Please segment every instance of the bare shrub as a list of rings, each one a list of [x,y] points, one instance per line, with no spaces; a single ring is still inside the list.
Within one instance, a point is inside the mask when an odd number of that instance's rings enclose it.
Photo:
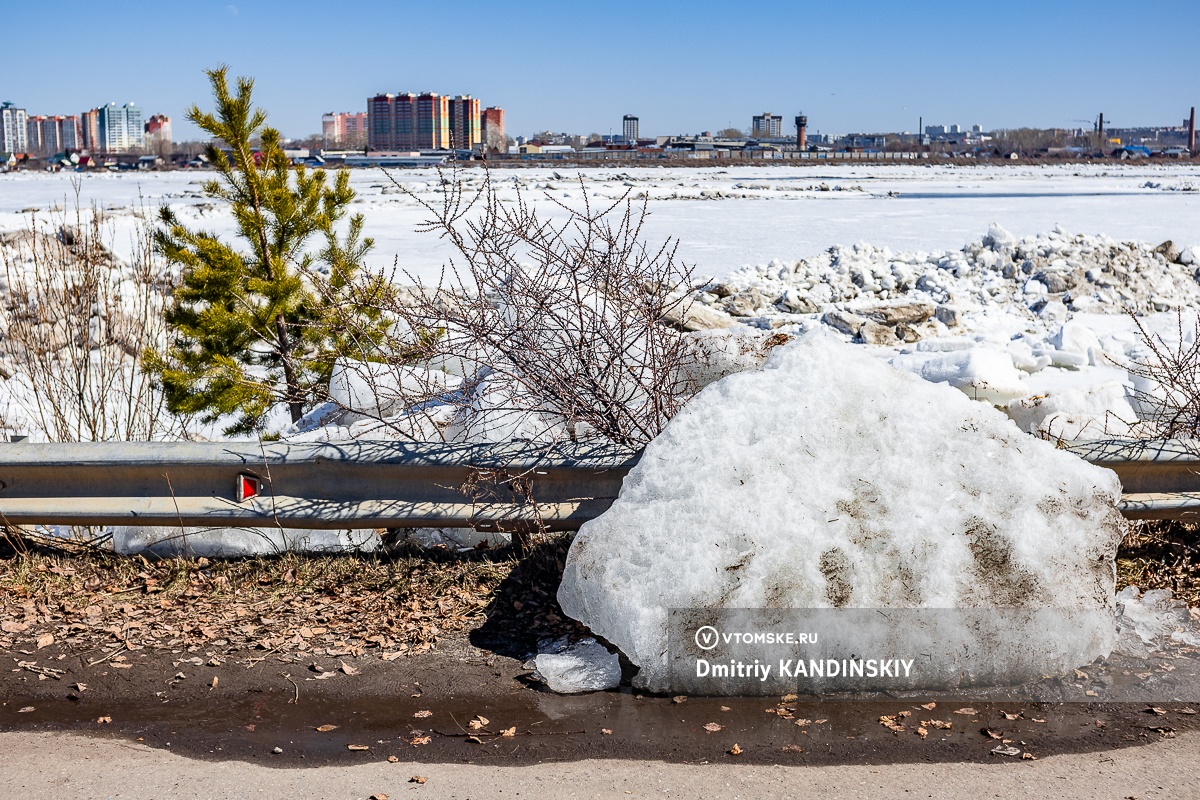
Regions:
[[[0,362],[7,382],[8,424],[16,426],[18,416],[26,433],[48,441],[152,440],[177,438],[185,434],[185,421],[169,413],[151,377],[138,363],[141,352],[162,342],[165,332],[162,311],[171,289],[167,271],[154,256],[146,226],[136,229],[132,260],[125,265],[104,245],[105,228],[100,210],[82,211],[77,196],[73,217],[62,211],[45,219],[31,218],[26,228],[0,241],[6,291],[3,296],[5,325],[0,340]]]
[[[1148,354],[1144,358],[1132,360],[1127,368],[1135,386],[1131,397],[1147,435],[1153,438],[1200,438],[1200,317],[1187,329],[1181,311],[1177,316],[1177,338],[1172,341],[1148,331],[1139,317],[1131,314]]]
[[[689,366],[695,351],[680,330],[662,321],[671,311],[678,312],[693,285],[691,269],[676,258],[677,241],[647,244],[643,229],[649,209],[624,197],[598,206],[581,182],[581,207],[571,207],[546,194],[561,220],[542,213],[518,190],[515,199],[501,201],[489,173],[472,189],[454,171],[443,175],[439,201],[427,201],[390,176],[394,185],[429,212],[422,230],[448,240],[454,251],[438,285],[392,292],[384,312],[396,322],[395,335],[386,351],[369,345],[348,381],[374,397],[368,404],[349,404],[355,415],[385,421],[404,437],[479,441],[593,439],[642,446],[656,436],[694,392]],[[413,275],[401,273],[413,285]]]

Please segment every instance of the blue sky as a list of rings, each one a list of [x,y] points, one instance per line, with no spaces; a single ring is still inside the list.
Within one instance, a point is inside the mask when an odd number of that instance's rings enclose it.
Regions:
[[[1162,0],[1144,8],[1135,2],[932,2],[926,1],[834,3],[693,0],[689,2],[500,3],[463,0],[452,3],[217,0],[94,3],[58,0],[36,22],[6,33],[0,100],[11,100],[34,114],[74,113],[110,101],[138,103],[148,113],[167,113],[174,121],[176,139],[195,137],[198,132],[181,118],[192,101],[211,107],[203,69],[224,62],[237,74],[256,77],[256,98],[286,136],[318,133],[323,111],[364,110],[366,96],[383,91],[466,92],[507,110],[510,135],[548,129],[581,133],[619,131],[622,114],[638,114],[643,136],[749,126],[751,115],[768,110],[789,119],[802,108],[813,131],[832,133],[916,129],[918,122],[1009,127],[1072,127],[1102,111],[1114,125],[1177,124],[1200,98],[1200,7],[1194,0]]]

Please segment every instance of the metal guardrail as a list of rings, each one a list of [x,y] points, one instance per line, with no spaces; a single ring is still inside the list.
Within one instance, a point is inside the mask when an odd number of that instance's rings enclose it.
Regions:
[[[39,444],[24,442],[0,445],[0,524],[276,527],[321,529],[425,527],[471,527],[482,530],[574,530],[605,511],[617,496],[622,480],[641,455],[638,451],[611,445],[421,444],[353,441],[338,443],[135,443]],[[1122,512],[1131,519],[1158,519],[1200,516],[1200,440],[1110,440],[1071,445],[1066,450],[1118,473],[1124,489]]]
[[[1121,504],[1122,513],[1129,519],[1200,519],[1200,440],[1178,439],[1162,440],[1112,439],[1075,444],[1065,449],[1099,466],[1113,469],[1121,480],[1123,492]]]
[[[415,444],[353,441],[338,443],[169,443],[0,444],[0,524],[276,527],[323,529],[414,527],[472,527],[483,530],[573,530],[609,508],[638,452],[613,446],[572,446]]]

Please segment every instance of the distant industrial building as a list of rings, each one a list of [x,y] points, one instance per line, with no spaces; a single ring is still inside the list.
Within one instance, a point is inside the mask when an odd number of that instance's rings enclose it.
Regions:
[[[114,102],[99,108],[98,123],[98,150],[108,153],[127,152],[145,147],[145,134],[141,109],[131,102],[120,107]]]
[[[765,111],[762,115],[757,115],[752,118],[751,134],[753,138],[769,138],[774,139],[782,137],[782,118]]]
[[[367,146],[368,134],[368,112],[348,112],[336,113],[332,112],[322,115],[322,137],[324,147],[331,149],[359,149]]]
[[[628,143],[636,143],[639,138],[639,117],[632,115],[625,115],[623,118],[622,132],[624,141]]]
[[[15,107],[12,102],[4,102],[0,107],[0,152],[12,154],[27,152],[27,117],[24,109]]]

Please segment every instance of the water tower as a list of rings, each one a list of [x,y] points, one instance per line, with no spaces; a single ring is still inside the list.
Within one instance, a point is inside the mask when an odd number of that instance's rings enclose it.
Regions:
[[[806,139],[807,119],[807,115],[799,114],[794,119],[797,132],[797,150],[801,152],[806,151]]]

